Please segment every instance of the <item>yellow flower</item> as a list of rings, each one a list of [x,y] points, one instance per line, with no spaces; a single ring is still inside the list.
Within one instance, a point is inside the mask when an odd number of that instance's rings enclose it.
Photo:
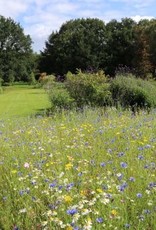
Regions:
[[[74,229],[70,226],[68,226],[67,225],[66,230],[72,230]]]
[[[81,196],[86,196],[88,193],[88,191],[86,190],[81,190],[80,192]]]
[[[67,203],[71,203],[73,199],[72,198],[71,196],[67,195],[64,196],[64,201]]]
[[[11,173],[13,174],[17,173],[17,170],[12,170]]]
[[[117,132],[116,135],[120,135],[120,132]]]
[[[119,214],[117,212],[114,208],[111,212],[111,215],[115,217],[116,216]]]
[[[74,166],[70,163],[69,163],[65,165],[65,169],[68,170],[72,168]]]
[[[102,189],[97,189],[95,190],[99,193],[102,193],[103,192]]]

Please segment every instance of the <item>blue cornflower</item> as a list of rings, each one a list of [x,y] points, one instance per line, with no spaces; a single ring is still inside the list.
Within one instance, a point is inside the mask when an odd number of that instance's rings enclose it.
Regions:
[[[120,165],[122,168],[127,168],[127,163],[123,162],[121,162]]]
[[[118,187],[119,191],[122,192],[123,192],[128,185],[125,181],[123,184]]]
[[[150,146],[152,145],[149,144],[145,145],[146,150],[147,149],[152,147]]]
[[[144,158],[142,155],[138,155],[138,159],[141,160]]]
[[[49,186],[51,188],[55,187],[56,185],[56,183],[50,183]]]
[[[156,187],[156,182],[150,182],[148,186],[150,188]]]
[[[151,212],[149,209],[145,209],[144,212],[146,214],[150,214]]]
[[[137,197],[140,198],[142,197],[142,194],[141,193],[137,193]]]
[[[59,185],[58,189],[60,190],[64,187],[62,185]]]
[[[138,150],[144,150],[144,147],[140,146],[142,147],[138,147]]]
[[[134,182],[135,180],[135,178],[134,177],[131,177],[130,176],[129,181]]]
[[[69,209],[68,211],[67,209],[67,214],[69,215],[73,215],[72,216],[77,213],[77,209]]]
[[[96,222],[101,223],[103,223],[103,218],[102,217],[98,217],[96,220]]]
[[[125,155],[125,153],[124,152],[120,152],[119,154],[118,152],[118,157],[121,157]]]
[[[81,171],[79,174],[78,172],[78,176],[82,176],[83,173]]]
[[[118,180],[122,180],[123,176],[123,174],[119,173],[117,175]]]
[[[21,195],[22,195],[26,192],[24,190],[20,190],[19,193]]]
[[[105,167],[106,165],[106,163],[102,162],[100,164],[101,167]]]
[[[149,167],[150,166],[146,164],[145,166],[144,164],[144,169],[148,169]]]
[[[69,183],[67,186],[67,190],[73,189],[72,188],[74,185],[74,183]]]
[[[126,223],[125,226],[125,228],[130,228],[130,224]]]
[[[79,230],[79,227],[75,226],[77,227],[73,227],[73,230]]]
[[[107,151],[109,152],[107,153],[112,153],[112,149],[109,148]]]

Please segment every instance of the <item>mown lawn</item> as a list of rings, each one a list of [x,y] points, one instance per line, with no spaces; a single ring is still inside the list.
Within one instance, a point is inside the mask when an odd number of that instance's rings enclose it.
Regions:
[[[10,86],[3,89],[4,90],[2,94],[0,94],[0,117],[2,118],[7,117],[21,116],[25,116],[43,113],[46,108],[50,107],[50,103],[47,95],[43,89],[35,88],[32,87],[34,86],[24,85],[16,85],[14,86]]]

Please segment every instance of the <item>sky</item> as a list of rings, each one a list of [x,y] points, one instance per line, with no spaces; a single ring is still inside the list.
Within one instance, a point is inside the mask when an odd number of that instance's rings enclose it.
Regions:
[[[54,31],[54,32],[58,31],[62,24],[66,22],[71,19],[82,18],[98,18],[102,20],[107,23],[112,19],[120,20],[126,17],[131,18],[137,21],[145,18],[149,19],[156,18],[156,0],[0,0],[0,15],[6,17],[10,17],[16,22],[20,23],[21,27],[23,28],[26,35],[29,34],[31,37],[33,42],[32,47],[35,52],[39,52],[44,50],[45,45],[45,41],[48,40],[48,36]]]

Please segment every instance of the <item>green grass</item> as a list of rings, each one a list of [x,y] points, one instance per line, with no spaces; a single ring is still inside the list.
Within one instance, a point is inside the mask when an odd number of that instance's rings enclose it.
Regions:
[[[25,116],[29,116],[33,115],[37,113],[39,114],[49,107],[50,107],[50,103],[47,95],[43,89],[37,88],[33,88],[33,86],[23,85],[15,85],[13,86],[5,87],[3,88],[3,92],[0,96],[0,118],[5,118],[19,116],[23,117]]]
[[[82,230],[89,229],[104,230],[123,230],[127,229],[138,230],[152,230],[156,229],[156,159],[156,112],[153,111],[149,114],[142,112],[136,116],[132,116],[130,112],[121,112],[111,109],[104,111],[96,109],[97,110],[86,110],[82,113],[71,112],[53,115],[53,117],[22,118],[18,119],[14,118],[0,120],[0,228],[5,230],[16,229],[28,230],[45,229],[60,230],[58,229],[72,230],[77,229]]]

